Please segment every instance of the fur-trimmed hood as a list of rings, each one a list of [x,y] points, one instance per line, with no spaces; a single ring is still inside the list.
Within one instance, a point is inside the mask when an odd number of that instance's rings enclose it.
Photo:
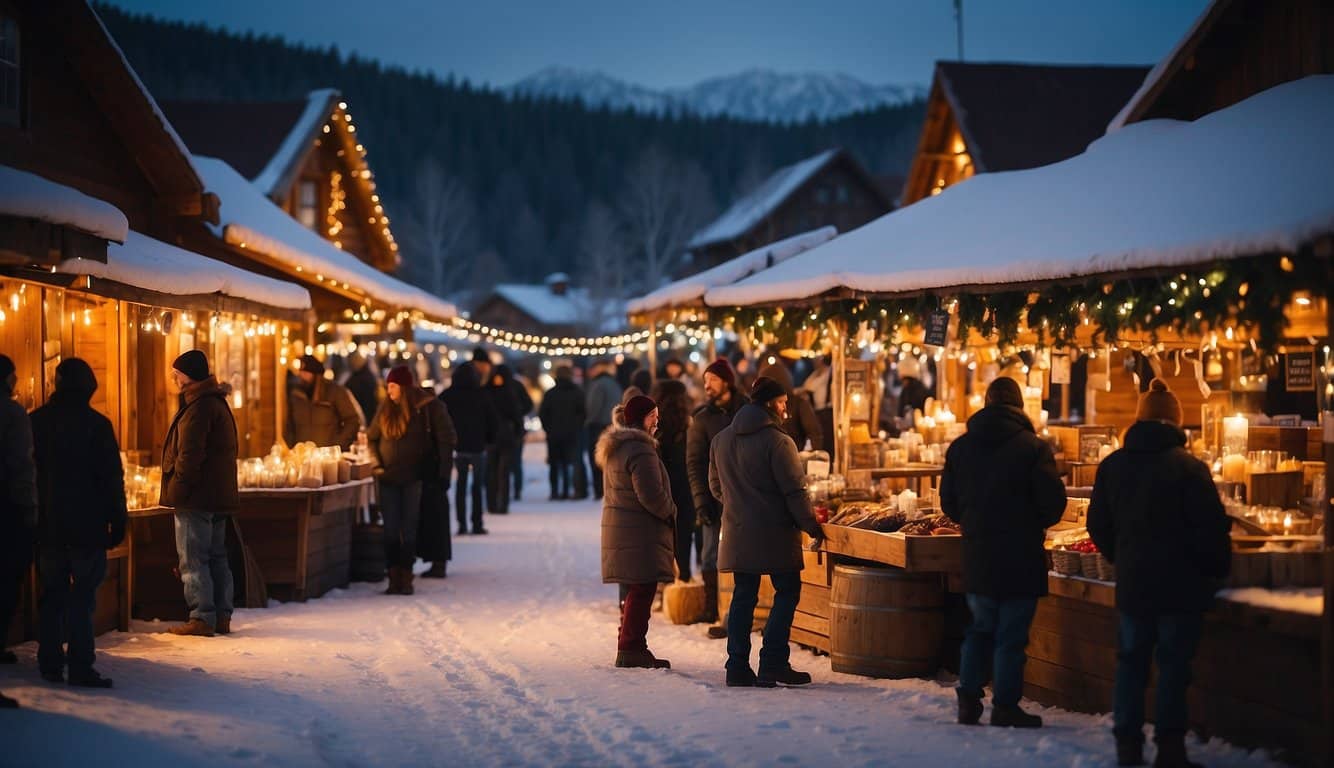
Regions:
[[[656,439],[649,433],[641,429],[617,424],[605,430],[596,444],[594,455],[595,461],[599,467],[605,467],[609,457],[624,445],[630,443],[641,443],[644,451],[656,453],[658,444]]]

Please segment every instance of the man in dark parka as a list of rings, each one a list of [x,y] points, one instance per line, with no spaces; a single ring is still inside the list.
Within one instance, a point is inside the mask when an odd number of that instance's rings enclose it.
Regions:
[[[20,587],[31,565],[34,529],[37,517],[36,480],[33,453],[33,441],[29,415],[14,398],[17,377],[14,364],[9,357],[0,354],[0,663],[13,664],[17,662],[16,655],[4,647],[13,613],[17,605]]]
[[[1190,666],[1201,635],[1204,612],[1212,605],[1214,592],[1228,574],[1231,561],[1230,526],[1208,468],[1187,451],[1180,404],[1162,380],[1154,379],[1139,401],[1136,422],[1127,430],[1123,447],[1106,458],[1099,466],[1088,513],[1088,530],[1098,548],[1117,568],[1116,601],[1120,617],[1113,726],[1120,765],[1141,764],[1146,690],[1151,662],[1156,660],[1158,669],[1155,717],[1156,766],[1188,766],[1184,742],[1187,725],[1186,691],[1190,681]]]
[[[810,683],[810,675],[790,668],[790,629],[801,590],[800,572],[804,565],[801,549],[802,530],[818,541],[823,537],[806,493],[805,478],[793,440],[780,427],[786,412],[787,391],[776,381],[760,376],[751,391],[750,403],[742,407],[731,424],[712,441],[709,478],[712,495],[722,503],[722,528],[718,564],[720,570],[734,574],[735,586],[728,621],[727,686],[773,686],[778,683],[797,685]],[[764,627],[758,676],[750,669],[750,630],[762,575],[768,575],[775,590],[771,611]]]
[[[992,725],[1039,728],[1042,718],[1020,710],[1025,649],[1038,598],[1047,594],[1047,567],[1044,549],[1045,529],[1058,522],[1064,511],[1067,499],[1050,446],[1038,436],[1024,411],[1021,391],[1016,381],[1003,376],[993,381],[986,391],[986,406],[968,421],[967,432],[949,447],[939,493],[943,512],[962,527],[964,584],[972,619],[962,647],[958,690],[960,724],[977,724],[982,714],[982,690],[989,656],[993,666]]]
[[[122,465],[112,423],[91,407],[90,400],[97,387],[96,377],[86,361],[69,357],[56,367],[55,390],[48,403],[32,414],[39,495],[39,571],[42,585],[38,661],[43,678],[54,683],[64,680],[67,663],[69,685],[110,689],[112,682],[93,669],[95,658],[93,621],[97,588],[105,576],[107,564],[106,551],[119,545],[126,535],[127,513]],[[67,637],[68,655],[63,644]]]
[[[314,442],[318,446],[338,446],[347,451],[355,442],[359,431],[365,424],[365,417],[355,399],[346,388],[326,378],[324,365],[311,354],[301,357],[298,374],[299,384],[289,391],[287,423],[284,430],[284,439],[290,445],[306,441]]]

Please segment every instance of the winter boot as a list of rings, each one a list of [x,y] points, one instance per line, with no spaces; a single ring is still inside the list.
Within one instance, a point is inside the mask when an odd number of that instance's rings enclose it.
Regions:
[[[64,683],[65,679],[63,669],[42,669],[39,674],[43,680],[50,683]]]
[[[1157,746],[1157,752],[1153,764],[1154,768],[1202,768],[1199,764],[1189,761],[1186,753],[1184,733],[1156,734],[1154,739]]]
[[[404,595],[414,595],[414,590],[413,584],[414,576],[413,571],[409,568],[400,568],[399,594]]]
[[[756,685],[757,681],[757,677],[753,670],[748,667],[742,670],[736,670],[728,669],[726,672],[726,685],[729,687],[752,687]]]
[[[76,673],[72,671],[69,676],[68,684],[72,686],[91,688],[109,689],[113,687],[113,683],[112,679],[101,676],[95,669],[90,668],[85,671]]]
[[[717,623],[709,626],[706,630],[706,636],[710,639],[727,639],[727,629],[725,624]]]
[[[15,709],[20,707],[19,702],[12,698],[8,697],[1,693],[0,694],[0,709]]]
[[[705,588],[705,608],[700,621],[712,624],[717,623],[718,619],[718,572],[714,570],[703,570],[701,574]]]
[[[668,660],[656,658],[648,649],[618,651],[614,666],[620,668],[638,668],[661,669],[670,669],[671,665]]]
[[[990,722],[991,726],[1023,728],[1038,728],[1042,726],[1042,717],[1024,712],[1018,705],[998,705],[993,702],[992,712]]]
[[[1142,736],[1138,738],[1125,738],[1117,737],[1116,742],[1117,766],[1145,766],[1143,755],[1143,741]]]
[[[213,628],[200,618],[195,617],[190,619],[183,624],[169,628],[168,632],[176,635],[189,636],[212,637],[215,633]]]
[[[809,673],[798,671],[788,666],[777,670],[766,670],[762,669],[756,679],[756,687],[772,687],[776,684],[781,684],[789,686],[809,685],[812,679]]]
[[[959,724],[968,725],[975,725],[979,724],[984,708],[982,701],[982,696],[960,688],[956,690],[958,702],[958,711],[957,720]]]
[[[216,634],[223,635],[227,635],[231,634],[231,617],[219,614],[216,619],[215,630]]]
[[[424,578],[442,579],[446,578],[447,574],[446,570],[447,566],[445,561],[432,561],[430,568],[421,575]]]
[[[387,595],[394,595],[401,594],[401,569],[397,566],[389,566],[387,570],[388,574],[387,583],[387,588],[381,593]]]
[[[464,536],[468,535],[468,530],[466,525],[460,524],[457,531],[456,535],[460,536]]]

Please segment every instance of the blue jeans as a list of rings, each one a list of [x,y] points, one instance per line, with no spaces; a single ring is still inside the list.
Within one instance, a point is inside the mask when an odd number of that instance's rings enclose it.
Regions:
[[[483,527],[483,493],[486,482],[486,458],[484,453],[456,453],[454,463],[457,473],[457,479],[455,487],[455,501],[457,521],[461,529],[466,528],[468,520],[467,505],[470,490],[472,505],[471,523],[474,531]],[[471,488],[469,490],[469,477],[470,471],[472,476]]]
[[[207,511],[181,509],[175,513],[175,531],[180,573],[190,617],[200,619],[213,628],[219,616],[229,618],[233,612],[233,580],[228,561],[225,532],[226,516]]]
[[[72,677],[86,675],[92,668],[95,660],[94,643],[94,616],[96,592],[106,573],[107,561],[104,548],[58,547],[42,547],[39,558],[39,573],[42,586],[38,658],[39,668],[44,672],[64,672],[67,661]],[[68,656],[63,646],[64,638],[68,638]]]
[[[704,571],[717,571],[717,559],[720,540],[720,521],[714,524],[703,523],[702,528],[703,543],[700,558],[700,568]]]
[[[790,651],[789,642],[792,622],[801,592],[800,572],[768,574],[775,591],[772,607],[762,633],[763,640],[759,658],[759,674],[782,671],[789,667]],[[751,628],[762,576],[758,574],[734,573],[734,592],[726,623],[728,632],[726,669],[730,671],[748,670],[751,647]]]
[[[422,502],[423,484],[420,480],[403,484],[381,482],[380,487],[380,499],[381,513],[384,523],[384,540],[387,565],[409,568],[415,563]],[[448,525],[447,517],[443,524]]]
[[[1142,729],[1145,718],[1145,692],[1150,672],[1151,661],[1157,661],[1158,673],[1155,707],[1155,735],[1184,734],[1188,727],[1186,694],[1191,678],[1191,664],[1202,633],[1203,617],[1198,613],[1157,616],[1131,616],[1121,612],[1118,639],[1118,659],[1115,679],[1114,732],[1118,739],[1143,741]]]
[[[992,703],[1001,706],[1017,706],[1021,697],[1029,629],[1036,610],[1037,598],[1023,598],[1000,600],[971,592],[965,596],[973,618],[962,645],[958,689],[981,697],[987,677],[987,665],[990,660],[993,670]]]

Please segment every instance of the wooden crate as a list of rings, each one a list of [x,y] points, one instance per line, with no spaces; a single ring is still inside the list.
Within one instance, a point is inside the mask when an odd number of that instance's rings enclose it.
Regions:
[[[1246,489],[1248,503],[1261,506],[1276,506],[1286,508],[1296,508],[1300,502],[1302,494],[1303,470],[1293,470],[1291,471],[1259,472],[1248,473],[1246,479]]]
[[[247,543],[262,572],[271,595],[279,599],[301,601],[322,595],[332,589],[350,584],[351,532],[371,481],[367,479],[318,489],[247,489],[242,491],[242,506],[237,515]]]
[[[825,537],[824,552],[895,566],[909,571],[962,572],[962,537],[957,535],[939,536],[908,536],[898,533],[884,533],[823,523],[822,527]]]

